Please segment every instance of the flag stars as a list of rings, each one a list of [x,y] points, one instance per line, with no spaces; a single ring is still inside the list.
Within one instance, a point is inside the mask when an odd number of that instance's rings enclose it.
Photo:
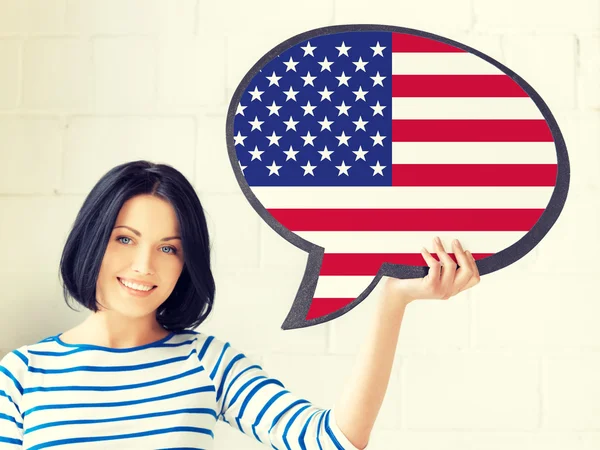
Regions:
[[[296,101],[296,97],[295,96],[300,92],[298,91],[294,91],[290,85],[290,87],[288,91],[282,91],[287,95],[286,102],[291,99],[295,101]]]
[[[247,106],[243,106],[240,102],[240,104],[238,104],[236,111],[236,115],[239,114],[241,114],[243,116],[245,115],[243,110],[247,108]]]
[[[323,72],[325,70],[331,72],[330,66],[334,63],[327,60],[327,57],[325,57],[323,61],[319,62],[318,62],[321,66],[321,72]]]
[[[306,136],[301,136],[301,137],[304,141],[304,146],[305,146],[309,145],[314,146],[313,142],[316,138],[318,136],[312,136],[310,135],[310,131],[308,131]]]
[[[352,137],[350,136],[346,136],[343,130],[342,133],[340,136],[336,136],[336,138],[339,141],[338,146],[344,145],[348,146],[348,140]]]
[[[297,151],[293,150],[292,146],[290,144],[290,147],[288,151],[284,151],[283,153],[286,154],[286,161],[290,160],[288,159],[293,159],[296,161],[295,155],[299,153],[299,151]]]
[[[314,118],[314,114],[313,112],[316,107],[317,106],[313,106],[309,103],[311,102],[309,100],[305,106],[301,106],[302,109],[304,109],[304,116],[305,116],[309,114],[313,116]]]
[[[362,116],[360,116],[358,121],[353,121],[353,122],[356,126],[355,132],[356,130],[357,132],[360,128],[361,129],[366,132],[366,128],[365,127],[368,122],[369,121],[364,121],[362,120]]]
[[[383,169],[387,167],[385,166],[381,166],[379,162],[380,161],[377,161],[376,166],[370,166],[374,171],[373,176],[376,176],[374,175],[379,174],[383,176]]]
[[[271,176],[273,174],[280,175],[278,171],[282,166],[277,166],[274,161],[273,161],[271,166],[266,166],[269,170],[269,176]]]
[[[291,118],[287,121],[282,122],[285,124],[286,124],[286,131],[293,129],[294,131],[298,131],[296,129],[296,125],[300,122],[298,121],[294,121],[292,116],[289,117]]]
[[[266,136],[266,137],[269,141],[269,148],[271,145],[275,145],[279,146],[279,142],[278,144],[279,138],[280,140],[282,136],[277,136],[273,130],[273,132],[271,136]]]
[[[338,57],[342,55],[349,56],[348,53],[349,49],[351,49],[351,47],[347,47],[343,41],[342,44],[340,47],[336,47],[336,48],[339,52]]]
[[[286,65],[286,72],[289,72],[287,71],[292,70],[296,72],[296,65],[300,63],[299,62],[295,62],[292,58],[291,55],[289,61],[283,63]]]
[[[305,51],[303,56],[305,56],[310,55],[314,57],[314,53],[312,52],[318,47],[314,46],[311,46],[310,41],[308,41],[306,46],[300,48]]]
[[[345,104],[344,100],[341,105],[335,107],[339,110],[338,116],[344,115],[349,116],[348,114],[348,110],[352,107],[350,106],[345,105]]]
[[[255,149],[252,151],[248,151],[252,156],[251,162],[252,161],[255,159],[262,161],[260,155],[265,152],[264,151],[260,151],[255,145]]]
[[[380,46],[379,40],[375,47],[370,47],[373,51],[373,57],[379,55],[383,57],[383,50],[387,47]]]
[[[383,87],[383,81],[386,77],[381,76],[379,72],[380,71],[378,71],[375,77],[370,77],[373,81],[373,86],[379,85]]]
[[[362,148],[362,146],[359,146],[359,150],[357,151],[353,151],[354,154],[355,152],[356,157],[356,161],[358,161],[358,159],[361,159],[365,161],[366,163],[365,155],[370,151],[364,151]]]
[[[383,109],[385,109],[387,107],[385,106],[380,105],[379,101],[376,102],[378,103],[374,106],[372,106],[370,107],[374,110],[373,116],[380,114],[379,115],[383,116]]]
[[[269,109],[269,116],[273,115],[274,114],[278,116],[279,116],[278,110],[282,108],[282,107],[275,104],[275,102],[274,100],[271,106],[267,106],[267,109]]]
[[[275,72],[273,71],[272,75],[267,77],[266,78],[270,81],[269,86],[274,85],[272,84],[279,86],[278,81],[282,78],[281,76],[277,76]]]
[[[308,71],[306,76],[302,77],[299,78],[302,78],[304,81],[304,86],[310,85],[314,87],[313,81],[316,79],[316,76],[311,76],[310,71]]]
[[[262,101],[261,96],[264,92],[265,91],[259,91],[257,86],[254,87],[256,88],[252,91],[249,91],[252,97],[251,101],[257,100]]]
[[[323,91],[318,91],[318,92],[321,96],[321,101],[325,100],[325,99],[330,101],[331,103],[331,96],[334,91],[329,91],[326,85]]]
[[[365,67],[368,62],[364,62],[360,56],[359,59],[359,60],[353,63],[356,67],[356,71],[363,70],[361,71],[366,72]]]
[[[314,175],[313,170],[318,166],[311,166],[311,164],[309,160],[306,166],[300,166],[303,170],[304,168],[304,176],[310,173],[313,177]]]
[[[236,136],[234,136],[234,145],[239,145],[237,144],[244,146],[244,140],[248,137],[246,136],[241,135],[240,131],[238,129],[238,132]]]
[[[357,91],[353,91],[353,95],[354,93],[356,97],[355,101],[361,100],[366,101],[365,95],[369,92],[367,91],[363,91],[361,86],[359,86],[359,90]]]
[[[331,161],[330,155],[334,152],[333,151],[329,151],[326,145],[322,151],[319,151],[317,152],[321,154],[321,161],[325,160],[323,159],[329,159],[327,160]]]
[[[335,77],[339,82],[338,87],[342,85],[345,85],[349,87],[348,82],[348,81],[351,77],[345,75],[345,72],[342,72],[341,76],[337,77]]]
[[[238,161],[238,163],[243,174],[244,174],[244,169],[248,167],[247,166],[243,166],[241,163],[241,162]]]
[[[339,176],[343,173],[348,176],[349,176],[348,171],[351,166],[346,166],[344,161],[342,161],[342,165],[340,166],[335,166],[339,171],[338,176]]]
[[[249,124],[253,126],[252,127],[251,131],[253,131],[256,129],[258,129],[260,131],[262,131],[261,126],[264,122],[265,121],[259,121],[257,116],[254,117],[256,118],[252,121],[248,121]]]
[[[321,130],[319,131],[323,131],[326,129],[330,131],[332,131],[330,127],[334,122],[328,120],[327,116],[325,116],[323,121],[321,121],[317,122],[321,125]]]
[[[373,146],[379,145],[383,146],[383,138],[384,140],[386,136],[381,136],[378,130],[377,133],[375,136],[370,136],[373,141]]]

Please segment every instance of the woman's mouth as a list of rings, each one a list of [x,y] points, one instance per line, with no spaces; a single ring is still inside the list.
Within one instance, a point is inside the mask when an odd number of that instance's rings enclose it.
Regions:
[[[126,290],[126,292],[130,294],[131,295],[143,297],[150,295],[154,290],[157,286],[155,286],[152,288],[148,290],[138,290],[134,288],[129,287],[122,283],[121,278],[117,277],[118,282],[121,287]]]

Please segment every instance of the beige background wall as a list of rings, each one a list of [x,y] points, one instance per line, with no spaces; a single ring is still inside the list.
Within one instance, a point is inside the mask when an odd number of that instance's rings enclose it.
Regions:
[[[486,0],[359,1],[325,0],[279,1],[121,0],[0,0],[0,268],[0,355],[65,330],[82,321],[86,313],[75,313],[64,303],[58,279],[58,263],[66,235],[85,196],[101,175],[116,164],[139,158],[171,164],[184,173],[194,185],[207,211],[215,251],[216,307],[210,319],[199,328],[227,340],[256,359],[291,390],[324,407],[332,407],[352,366],[376,292],[352,311],[334,322],[298,330],[280,330],[303,273],[307,257],[264,224],[243,196],[230,167],[224,137],[226,109],[233,92],[249,68],[268,50],[297,33],[332,24],[375,23],[416,28],[460,41],[491,56],[525,78],[549,105],[566,139],[571,165],[571,188],[560,219],[534,251],[506,269],[486,276],[477,287],[448,301],[418,301],[410,305],[404,317],[392,379],[371,440],[371,449],[452,450],[600,450],[600,297],[598,288],[600,239],[600,1]],[[219,424],[215,448],[243,450],[265,448],[226,425]]]

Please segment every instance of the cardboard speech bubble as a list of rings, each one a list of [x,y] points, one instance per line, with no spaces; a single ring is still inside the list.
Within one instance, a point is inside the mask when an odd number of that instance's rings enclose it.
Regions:
[[[282,329],[292,329],[324,323],[345,314],[367,297],[382,276],[416,279],[427,275],[428,268],[419,250],[438,235],[449,250],[450,239],[456,238],[474,254],[481,276],[509,266],[532,250],[555,223],[567,198],[570,175],[567,148],[555,119],[538,93],[517,74],[488,56],[459,42],[419,30],[380,25],[343,25],[316,29],[288,39],[265,54],[247,73],[233,95],[227,115],[226,136],[230,162],[245,196],[264,221],[289,242],[310,254],[304,276]]]

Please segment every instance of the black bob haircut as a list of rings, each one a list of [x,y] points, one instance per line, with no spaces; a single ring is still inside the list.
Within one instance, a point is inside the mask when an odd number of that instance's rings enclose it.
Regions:
[[[184,266],[172,294],[156,309],[156,319],[163,328],[170,331],[181,331],[187,328],[195,328],[205,320],[212,311],[215,293],[215,283],[210,266],[210,246],[207,225],[202,205],[192,185],[178,170],[166,164],[157,164],[144,160],[137,160],[116,166],[107,172],[91,190],[80,209],[65,243],[60,262],[60,273],[63,283],[63,293],[66,304],[73,310],[68,300],[69,296],[93,312],[97,312],[96,286],[99,272],[109,239],[120,209],[127,200],[138,195],[151,195],[169,202],[174,209],[179,224],[184,256]]]

